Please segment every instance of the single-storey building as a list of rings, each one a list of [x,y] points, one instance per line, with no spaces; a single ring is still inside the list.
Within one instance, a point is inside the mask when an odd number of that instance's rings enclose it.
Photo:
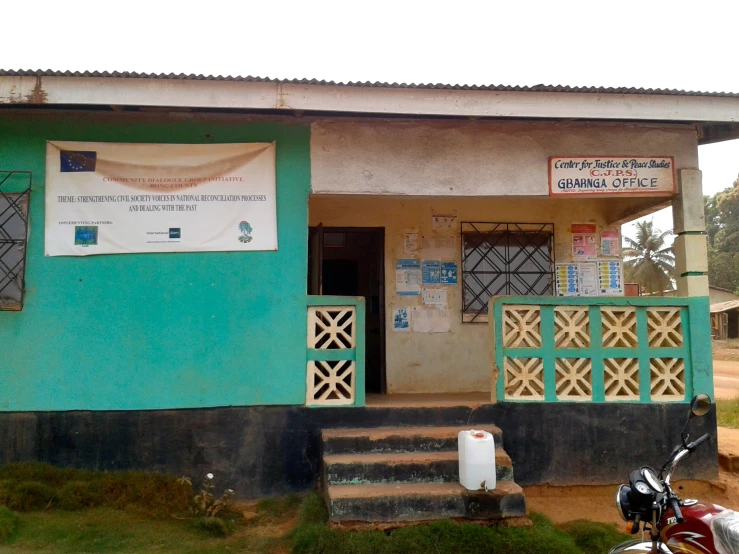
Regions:
[[[713,339],[724,340],[732,338],[739,338],[739,295],[735,294],[729,289],[709,285],[709,296],[711,319],[711,334]],[[671,290],[662,294],[668,298],[677,296],[677,291]]]
[[[712,337],[719,340],[735,339],[739,338],[739,299],[710,304]]]
[[[709,285],[709,301],[711,305],[732,301],[739,300],[739,295],[735,294],[730,290],[725,288]],[[661,296],[672,297],[677,296],[677,291],[672,290],[661,293]]]
[[[712,393],[708,279],[698,145],[739,137],[739,95],[636,89],[379,84],[173,75],[1,71],[0,86],[0,463],[31,459],[98,469],[155,469],[176,474],[217,473],[243,497],[311,488],[323,473],[326,484],[349,487],[327,457],[358,451],[358,429],[496,425],[519,484],[617,483],[638,465],[660,463],[678,437],[689,399],[696,392]],[[675,298],[624,297],[619,228],[624,223],[670,205],[674,212],[678,277]],[[715,442],[684,465],[684,475],[713,476],[717,471]],[[345,488],[335,490],[336,518],[362,519]],[[697,429],[715,429],[714,415],[695,423]],[[336,428],[353,428],[354,443],[337,434]]]

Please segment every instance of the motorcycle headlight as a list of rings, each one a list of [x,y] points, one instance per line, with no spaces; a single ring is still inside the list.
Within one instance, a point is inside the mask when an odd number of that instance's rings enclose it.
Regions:
[[[629,486],[625,485],[620,485],[617,490],[616,495],[616,506],[620,516],[625,521],[629,521],[629,514],[631,506],[629,498],[631,490]]]

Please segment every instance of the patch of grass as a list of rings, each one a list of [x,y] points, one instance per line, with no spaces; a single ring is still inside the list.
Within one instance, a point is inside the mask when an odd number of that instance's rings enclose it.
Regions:
[[[37,481],[23,481],[9,488],[4,496],[4,502],[9,509],[20,511],[40,510],[50,508],[55,502],[58,496],[57,491],[52,487],[44,483]]]
[[[405,527],[387,534],[379,531],[357,532],[347,532],[329,529],[324,523],[317,523],[316,519],[321,517],[317,509],[315,496],[305,500],[309,507],[301,510],[302,520],[293,535],[293,554],[337,554],[341,553],[366,554],[516,554],[524,552],[532,554],[583,554],[571,536],[540,514],[532,514],[533,527],[486,527],[475,524],[460,524],[449,521],[440,521],[425,525]]]
[[[80,510],[100,506],[103,500],[101,491],[90,483],[85,481],[70,481],[61,486],[59,493],[58,503],[60,508],[67,510]]]
[[[717,422],[719,426],[734,428],[739,428],[739,398],[728,400],[716,400]]]
[[[296,495],[290,495],[286,497],[262,499],[257,506],[257,511],[261,516],[276,519],[284,519],[287,517],[293,517],[298,508],[301,504],[301,498]]]
[[[739,349],[739,339],[728,339],[726,342],[726,348],[733,349]]]
[[[10,537],[15,530],[19,520],[19,515],[5,507],[0,506],[0,542],[1,542]]]
[[[115,510],[107,508],[95,508],[81,511],[58,511],[31,512],[23,514],[14,534],[0,546],[2,554],[77,554],[81,553],[112,554],[138,554],[152,552],[159,554],[224,554],[238,552],[249,554],[285,554],[289,545],[284,538],[260,528],[247,529],[238,527],[230,536],[222,537],[206,532],[191,520],[167,519],[153,519],[133,510]]]
[[[33,462],[0,466],[0,503],[20,511],[42,509],[48,506],[76,510],[97,506],[106,506],[117,510],[132,506],[152,517],[169,517],[173,514],[182,514],[188,510],[192,497],[192,488],[179,482],[173,477],[155,473],[133,472],[97,472],[57,467],[41,463]]]
[[[235,526],[233,521],[225,520],[219,517],[200,517],[195,520],[196,527],[209,535],[217,537],[225,537],[233,532]]]
[[[594,522],[586,520],[576,520],[565,524],[559,527],[569,535],[584,554],[602,554],[609,551],[614,546],[621,543],[630,538],[630,537],[618,529],[616,525]]]
[[[301,524],[308,525],[313,524],[326,523],[328,520],[328,511],[324,500],[322,496],[316,493],[314,493],[305,498],[301,504],[299,515]]]

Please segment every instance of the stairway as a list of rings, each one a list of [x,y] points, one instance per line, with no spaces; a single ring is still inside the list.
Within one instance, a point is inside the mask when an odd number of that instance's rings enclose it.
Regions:
[[[469,427],[393,427],[358,429],[324,429],[322,433],[323,463],[323,483],[331,521],[335,523],[360,522],[386,523],[390,524],[452,518],[465,518],[479,520],[505,520],[513,518],[526,518],[526,505],[522,489],[513,480],[513,471],[511,459],[502,448],[502,431],[493,425],[477,425],[476,429],[488,430],[495,436],[497,488],[486,493],[482,491],[468,491],[459,484],[458,457],[458,432]]]

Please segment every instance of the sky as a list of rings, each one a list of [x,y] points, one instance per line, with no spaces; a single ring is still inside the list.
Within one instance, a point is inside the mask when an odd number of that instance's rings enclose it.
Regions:
[[[470,84],[608,86],[739,92],[737,20],[739,3],[735,0],[689,2],[682,0],[621,0],[617,3],[586,1],[416,1],[240,1],[210,0],[202,3],[153,0],[128,0],[124,3],[76,0],[20,2],[4,1],[1,12],[0,69],[100,70],[323,79],[327,80]],[[739,140],[699,148],[705,194],[712,194],[730,186],[739,173]],[[669,210],[655,215],[655,225],[665,230],[672,226]]]

